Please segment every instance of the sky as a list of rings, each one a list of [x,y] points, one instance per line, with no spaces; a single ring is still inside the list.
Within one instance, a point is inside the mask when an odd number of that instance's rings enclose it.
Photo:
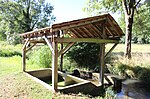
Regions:
[[[88,16],[87,15],[87,14],[81,10],[83,9],[83,8],[86,3],[87,0],[47,0],[45,1],[51,3],[52,6],[54,6],[53,14],[56,18],[56,19],[55,23],[59,23],[72,20],[80,19]],[[118,15],[114,15],[112,16],[116,18],[114,19],[118,19],[118,17],[117,17]]]

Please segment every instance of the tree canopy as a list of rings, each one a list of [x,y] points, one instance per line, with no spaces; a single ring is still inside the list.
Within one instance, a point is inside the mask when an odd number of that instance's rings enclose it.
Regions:
[[[114,12],[112,13],[117,12],[123,14],[124,16],[125,22],[124,20],[126,27],[126,35],[125,44],[126,46],[125,51],[125,55],[127,58],[131,58],[131,46],[132,34],[133,30],[134,16],[136,14],[134,14],[137,10],[138,9],[140,8],[142,4],[145,4],[143,3],[149,0],[143,0],[145,1],[141,0],[87,0],[87,4],[83,10],[89,14],[98,14],[104,12]]]
[[[2,25],[0,27],[0,31],[1,35],[10,34],[26,32],[31,31],[36,28],[40,28],[42,27],[49,26],[55,19],[55,18],[52,14],[53,7],[50,3],[46,3],[45,0],[0,0],[0,22]]]

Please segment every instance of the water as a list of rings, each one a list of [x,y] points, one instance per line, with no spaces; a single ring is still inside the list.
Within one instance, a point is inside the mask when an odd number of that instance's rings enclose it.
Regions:
[[[150,84],[149,83],[145,83],[137,80],[131,80],[129,79],[122,82],[122,92],[118,93],[117,95],[117,99],[150,99]]]

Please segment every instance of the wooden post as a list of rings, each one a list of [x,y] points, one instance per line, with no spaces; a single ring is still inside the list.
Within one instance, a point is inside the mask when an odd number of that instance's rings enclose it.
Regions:
[[[105,44],[103,43],[101,44],[100,45],[100,74],[99,78],[100,80],[100,84],[104,85],[104,73],[105,63],[104,59],[105,51]]]
[[[52,90],[53,92],[57,92],[57,88],[58,78],[58,43],[54,41],[52,43],[54,51],[54,53],[52,53]]]
[[[63,70],[63,59],[64,53],[62,53],[60,57],[60,68],[62,72]],[[63,43],[61,43],[61,51],[63,48]]]
[[[30,38],[27,38],[23,46],[22,51],[22,62],[23,72],[27,71],[26,70],[26,49],[29,44],[29,42]]]
[[[22,60],[23,72],[27,71],[26,70],[26,53],[25,49],[22,49]]]

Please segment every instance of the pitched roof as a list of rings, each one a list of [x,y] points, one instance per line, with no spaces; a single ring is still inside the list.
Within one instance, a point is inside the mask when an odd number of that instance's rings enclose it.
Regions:
[[[51,37],[49,36],[56,34],[54,33],[60,31],[65,31],[65,34],[67,34],[74,38],[99,38],[104,39],[102,38],[111,39],[116,39],[121,38],[124,34],[119,26],[112,16],[109,14],[105,14],[101,15],[87,18],[80,19],[66,22],[55,24],[49,27],[39,29],[35,31],[27,32],[19,35],[23,36],[23,38],[28,38],[41,37],[45,35]]]

